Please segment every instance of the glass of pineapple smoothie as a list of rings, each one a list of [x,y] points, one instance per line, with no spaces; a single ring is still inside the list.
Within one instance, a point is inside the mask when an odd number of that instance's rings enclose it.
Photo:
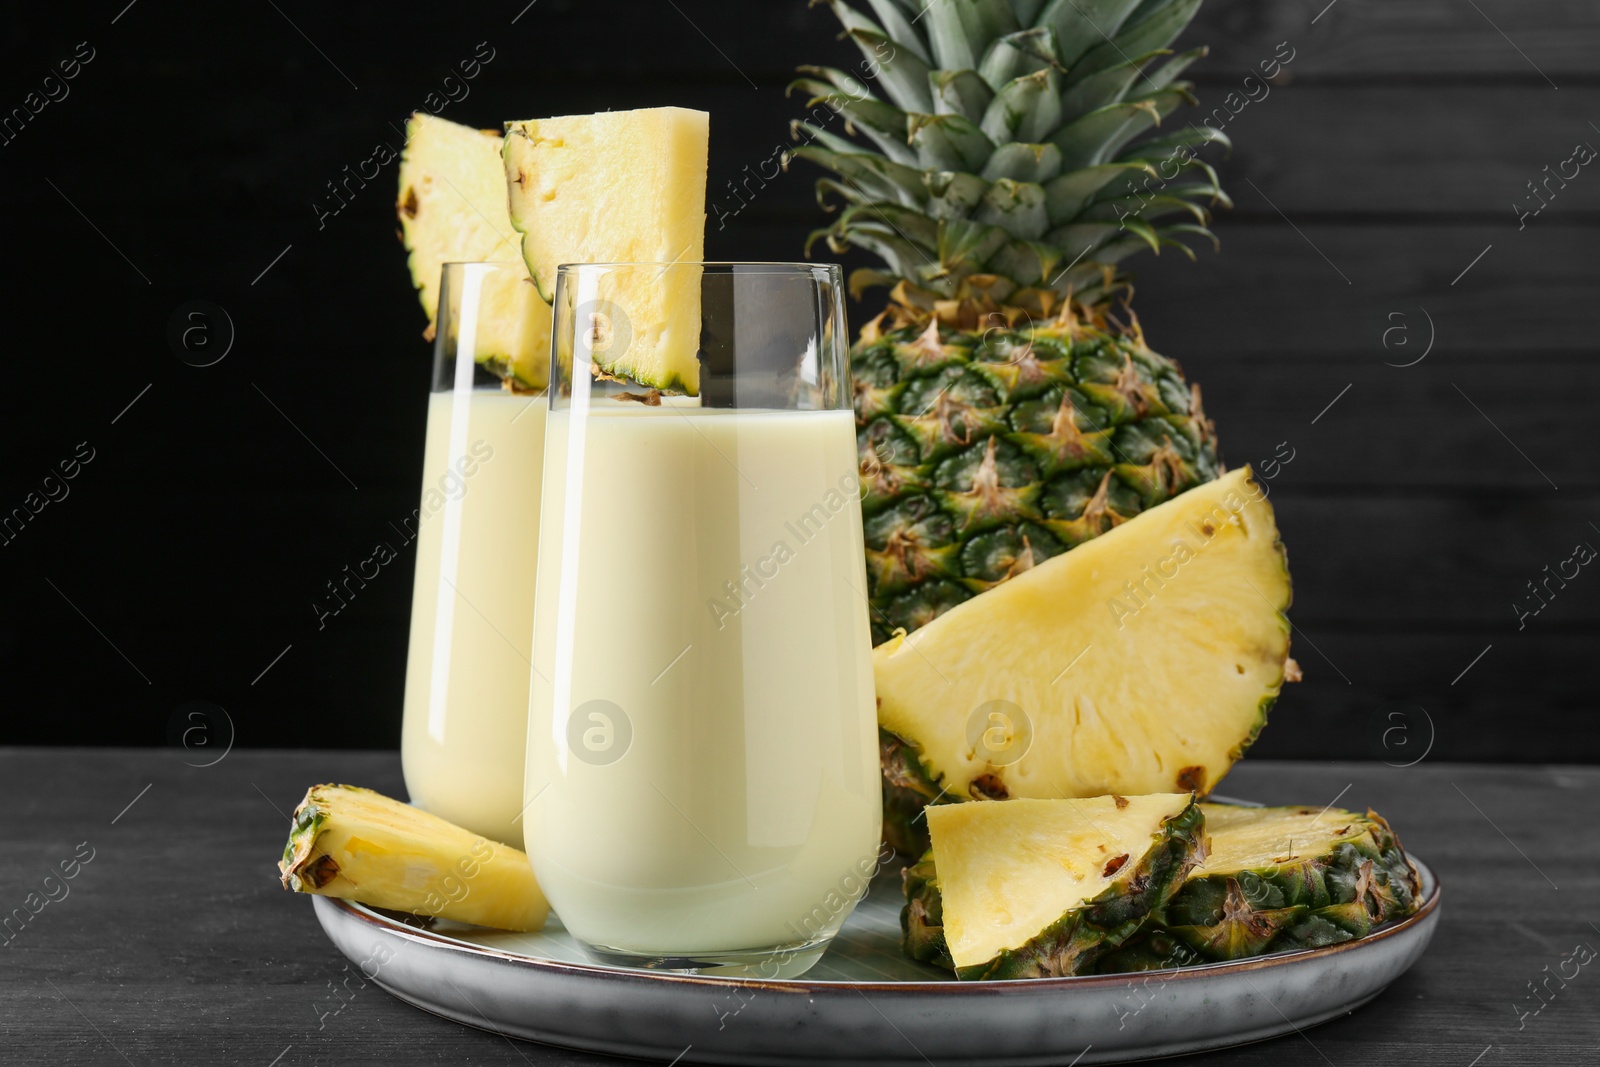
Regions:
[[[536,876],[567,929],[599,959],[620,965],[775,977],[797,975],[814,963],[861,896],[876,866],[882,811],[854,431],[839,269],[818,264],[677,264],[562,265],[557,278],[527,754],[525,839]]]
[[[435,342],[434,374],[428,409],[421,503],[406,532],[416,538],[417,554],[402,732],[402,758],[406,785],[413,804],[490,839],[520,847],[524,752],[545,423],[550,314],[519,263],[450,263],[443,267]]]

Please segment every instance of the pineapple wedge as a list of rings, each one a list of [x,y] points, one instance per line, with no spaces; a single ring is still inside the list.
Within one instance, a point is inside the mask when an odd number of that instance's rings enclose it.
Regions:
[[[1099,973],[1154,969],[1326,946],[1363,936],[1376,926],[1414,913],[1420,905],[1421,881],[1388,823],[1372,811],[1362,815],[1336,808],[1289,807],[1255,808],[1202,804],[1210,850],[1206,861],[1124,947],[1100,961]]]
[[[401,155],[397,212],[413,283],[429,322],[425,336],[432,339],[437,324],[442,264],[449,262],[521,262],[519,243],[508,213],[500,134],[493,131],[481,131],[418,111],[408,120],[406,145]],[[547,381],[551,319],[549,306],[532,285],[504,273],[488,277],[480,308],[475,358],[501,376],[529,389],[542,388]]]
[[[1290,579],[1271,507],[1245,467],[1189,490],[941,615],[909,636],[897,637],[873,650],[884,766],[890,797],[885,832],[894,846],[917,855],[922,828],[914,812],[919,802],[1148,794],[1176,789],[1203,795],[1215,787],[1258,734],[1283,682],[1298,670],[1288,658]]]
[[[522,255],[543,299],[553,301],[557,266],[563,263],[696,263],[703,259],[709,118],[704,112],[670,107],[507,123],[503,154],[511,225],[522,234]],[[614,351],[595,352],[593,370],[667,392],[699,393],[700,273],[690,268],[668,272],[625,270],[600,280],[596,290],[575,296],[581,302],[601,301],[625,317],[631,340]]]
[[[292,891],[352,899],[372,906],[508,930],[535,931],[544,925],[549,909],[524,852],[484,839],[445,820],[368,789],[332,784],[312,786],[294,813],[293,826],[279,866],[283,886]]]
[[[1145,917],[1177,889],[1206,852],[1203,817],[1189,793],[1131,797],[1111,796],[1074,800],[1034,800],[935,806],[926,811],[933,847],[904,874],[907,903],[902,912],[903,947],[909,956],[951,968],[961,980],[986,980],[1065,976],[1090,972],[1100,957],[1136,933]]]

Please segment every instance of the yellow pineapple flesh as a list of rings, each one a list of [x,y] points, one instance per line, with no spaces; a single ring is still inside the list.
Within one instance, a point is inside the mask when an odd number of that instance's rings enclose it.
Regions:
[[[499,133],[481,131],[418,111],[407,123],[407,143],[401,155],[397,212],[413,282],[429,324],[425,335],[432,339],[438,319],[442,265],[453,262],[521,262],[520,243],[509,216]],[[474,359],[526,388],[541,388],[547,380],[551,321],[549,305],[526,279],[513,272],[499,272],[483,278]],[[459,309],[453,309],[448,321],[459,322]]]
[[[535,880],[527,854],[471,833],[445,820],[371,790],[341,785],[314,785],[294,812],[292,832],[279,864],[282,884],[293,891],[355,900],[376,907],[509,930],[534,931],[542,927],[549,913],[548,903]]]
[[[1257,734],[1281,685],[1298,671],[1288,656],[1290,581],[1270,504],[1245,468],[1194,488],[946,612],[914,633],[887,641],[874,652],[880,724],[886,735],[886,769],[895,785],[913,784],[927,801],[1146,794],[1174,790],[1204,794],[1214,787]]]

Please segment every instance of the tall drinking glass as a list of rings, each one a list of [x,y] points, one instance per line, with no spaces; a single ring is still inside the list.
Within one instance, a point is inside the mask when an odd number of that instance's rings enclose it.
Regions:
[[[550,314],[519,264],[451,263],[443,269],[426,437],[421,505],[404,532],[416,540],[417,554],[402,736],[403,775],[413,804],[491,839],[520,847],[523,768],[546,404],[541,386],[547,375]]]
[[[557,279],[528,742],[526,843],[538,880],[567,929],[599,959],[623,965],[775,977],[801,973],[815,961],[855,905],[875,867],[882,812],[856,454],[839,269],[818,264],[675,264],[563,265]],[[698,360],[698,396],[671,396],[601,372],[599,367],[675,365]]]

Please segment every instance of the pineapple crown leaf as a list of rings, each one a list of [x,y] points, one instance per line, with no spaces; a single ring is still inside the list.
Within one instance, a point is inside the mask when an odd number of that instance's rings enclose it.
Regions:
[[[1108,299],[1121,283],[1114,265],[1136,251],[1175,247],[1194,258],[1186,239],[1217,240],[1209,228],[1212,208],[1232,206],[1213,167],[1197,154],[1210,144],[1232,149],[1227,135],[1206,125],[1162,129],[1164,120],[1196,97],[1182,73],[1209,51],[1204,45],[1176,54],[1170,46],[1194,16],[1201,0],[933,0],[925,5],[911,0],[812,0],[827,5],[864,58],[858,74],[827,66],[804,66],[788,90],[806,92],[808,115],[791,124],[792,153],[832,173],[817,180],[818,204],[838,217],[807,243],[823,237],[836,252],[858,246],[880,257],[883,267],[852,274],[852,287],[900,283],[937,301],[968,299],[981,276],[984,299],[1059,305]],[[843,135],[826,127],[842,116]]]

